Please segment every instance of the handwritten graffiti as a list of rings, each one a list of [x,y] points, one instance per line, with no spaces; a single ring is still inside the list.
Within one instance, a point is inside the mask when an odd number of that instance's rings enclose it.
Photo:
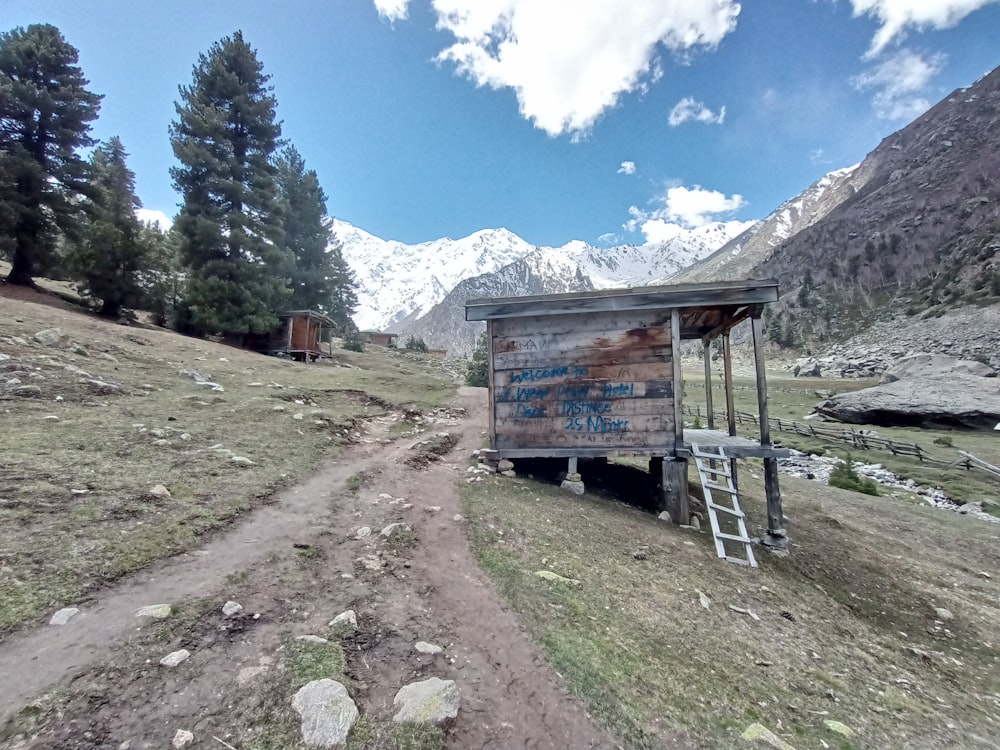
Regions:
[[[562,403],[562,410],[561,412],[563,416],[575,416],[600,415],[610,413],[612,409],[612,403],[607,401],[580,401],[564,400]]]
[[[544,406],[532,406],[521,403],[516,404],[515,418],[542,418],[546,416]]]
[[[564,426],[564,430],[575,431],[582,431],[600,433],[623,433],[628,431],[629,427],[629,420],[623,419],[608,418],[601,416],[595,416],[593,417],[587,417],[585,421],[582,417],[567,417]]]
[[[528,369],[517,372],[512,372],[510,377],[512,385],[523,382],[533,382],[555,378],[568,376],[570,373],[570,367],[566,366],[559,367],[532,369]]]

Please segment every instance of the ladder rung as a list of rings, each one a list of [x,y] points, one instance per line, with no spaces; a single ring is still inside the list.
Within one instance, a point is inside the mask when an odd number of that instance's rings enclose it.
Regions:
[[[724,533],[720,533],[716,534],[716,538],[729,541],[737,542],[745,544],[751,544],[752,540],[747,537]]]
[[[719,476],[730,477],[731,475],[728,469],[717,469],[705,466],[700,466],[699,469],[702,473],[709,474],[713,474]]]
[[[736,489],[731,486],[722,485],[714,482],[707,481],[703,481],[701,485],[705,488],[713,489],[723,491],[732,494],[736,494]]]
[[[692,455],[699,458],[722,460],[726,460],[726,457],[721,448],[719,453],[712,453],[704,451],[697,446],[692,446]]]
[[[751,566],[752,564],[750,560],[748,559],[739,558],[730,556],[726,556],[725,559],[728,562],[746,566]]]
[[[714,503],[709,503],[708,506],[711,510],[720,511],[739,518],[743,518],[745,517],[742,511],[724,506]]]

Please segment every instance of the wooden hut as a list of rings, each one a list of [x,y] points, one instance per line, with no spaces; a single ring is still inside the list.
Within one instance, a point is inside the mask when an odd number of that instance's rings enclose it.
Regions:
[[[323,329],[332,329],[334,325],[333,319],[312,310],[284,311],[278,314],[279,324],[272,332],[260,334],[249,334],[244,337],[243,347],[268,355],[286,357],[305,362],[314,361],[322,355],[321,346]]]
[[[398,344],[399,334],[397,333],[373,331],[366,331],[362,333],[366,338],[368,343],[374,345],[392,348],[396,348]]]
[[[577,471],[577,458],[640,455],[650,456],[650,471],[659,479],[662,503],[676,523],[689,523],[688,462],[693,453],[705,457],[703,480],[716,489],[721,481],[730,482],[737,511],[735,459],[746,457],[763,457],[767,502],[767,543],[780,547],[787,545],[778,483],[777,458],[788,453],[771,445],[768,425],[765,370],[761,344],[763,307],[779,298],[776,280],[719,282],[548,295],[468,300],[465,319],[486,322],[489,345],[489,446],[495,458],[567,457],[570,475]],[[730,331],[746,319],[751,321],[760,417],[760,442],[736,436]],[[681,341],[700,340],[704,350],[708,429],[685,430],[682,416],[684,384],[681,367]],[[717,430],[712,409],[710,342],[721,337],[725,385],[727,424]],[[722,508],[741,520],[743,514]],[[714,509],[709,508],[717,536]]]

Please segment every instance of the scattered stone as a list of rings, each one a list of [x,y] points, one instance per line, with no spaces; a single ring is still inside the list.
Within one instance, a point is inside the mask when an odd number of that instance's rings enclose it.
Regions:
[[[296,421],[299,421],[303,420],[304,416],[302,413],[296,413],[292,415],[292,419]]]
[[[332,679],[322,679],[309,682],[298,690],[292,700],[292,706],[301,718],[301,731],[304,743],[309,746],[320,748],[332,748],[345,743],[349,733],[359,718],[359,711],[344,685]]]
[[[435,676],[424,680],[406,685],[399,690],[393,700],[393,704],[398,710],[392,720],[397,723],[410,722],[430,722],[436,724],[442,724],[457,717],[461,701],[456,683],[451,680],[442,680]]]
[[[305,635],[300,635],[295,637],[295,640],[316,644],[325,644],[329,643],[328,639],[316,635],[310,634]]]
[[[460,514],[455,514],[452,519],[455,522],[460,522],[464,520],[464,517]]]
[[[267,666],[253,666],[241,668],[237,675],[237,683],[242,686],[247,684],[253,681],[267,670]]]
[[[941,607],[937,607],[935,610],[935,614],[937,619],[943,621],[949,621],[953,619],[954,615],[949,609]]]
[[[514,466],[513,462],[507,459],[501,459],[497,465],[497,471],[500,473],[513,470]]]
[[[142,607],[135,612],[135,617],[148,617],[154,619],[164,619],[168,617],[172,614],[172,608],[170,604],[156,604]]]
[[[572,473],[567,473],[564,478],[565,480],[573,482],[582,482],[582,477],[578,472],[574,472]]]
[[[571,481],[567,479],[562,481],[560,488],[578,496],[582,496],[585,492],[585,486],[583,482],[576,481]]]
[[[357,616],[354,610],[346,610],[332,619],[328,624],[331,627],[347,626],[354,630],[357,630],[358,626]]]
[[[17,396],[28,398],[38,397],[42,395],[42,390],[39,386],[31,384],[27,384],[25,385],[19,385],[13,388],[12,393]]]
[[[52,327],[35,333],[32,338],[35,342],[43,346],[54,347],[63,344],[68,338],[67,334],[59,327]]]
[[[179,749],[185,747],[194,741],[194,737],[193,733],[187,730],[179,729],[176,732],[171,744],[173,748]]]
[[[246,457],[242,456],[232,456],[229,458],[229,462],[239,465],[244,466],[250,466],[254,464],[252,460]]]
[[[192,368],[187,369],[180,369],[178,372],[179,375],[191,378],[197,383],[203,383],[211,380],[211,375]]]
[[[700,590],[696,590],[696,592],[699,596],[700,605],[707,610],[710,609],[711,603],[710,598]]]
[[[235,601],[229,600],[223,605],[222,610],[223,615],[227,617],[232,617],[244,611],[242,605]]]
[[[187,660],[191,655],[189,651],[185,649],[180,649],[169,654],[161,659],[159,663],[162,666],[172,668],[177,666]]]
[[[694,514],[690,516],[689,523],[690,527],[697,531],[700,531],[701,526],[699,517]]]
[[[122,390],[121,387],[115,384],[96,379],[92,379],[84,381],[91,387],[91,390],[100,395],[115,395],[120,394]]]
[[[168,499],[172,496],[168,488],[161,484],[157,484],[149,490],[148,494],[159,498]]]
[[[656,518],[667,523],[672,523],[672,519],[670,513],[667,511],[661,511]]]
[[[421,641],[416,642],[414,647],[419,653],[432,655],[440,653],[444,650],[441,646],[432,643]]]
[[[747,727],[743,733],[742,738],[750,741],[759,740],[770,746],[776,750],[795,750],[794,746],[791,745],[780,738],[760,723],[754,723]]]
[[[580,580],[562,576],[550,570],[540,570],[535,572],[535,575],[541,578],[551,582],[573,585],[577,585],[580,584]]]
[[[71,619],[81,611],[78,608],[72,607],[60,609],[50,617],[49,625],[56,626],[62,626],[68,623],[70,619]]]
[[[433,513],[441,511],[441,506],[427,506],[423,509],[429,513]]]
[[[397,522],[384,527],[380,532],[381,536],[390,541],[401,533],[411,533],[412,529],[407,523]]]
[[[516,478],[517,476],[516,472],[512,470],[508,470],[499,472],[502,476],[505,476],[509,478]]]
[[[355,536],[357,539],[361,539],[370,536],[372,531],[370,527],[364,526],[356,530]]]
[[[829,719],[824,719],[825,726],[832,731],[847,737],[851,737],[854,735],[854,731],[848,726],[840,721]]]
[[[732,611],[740,614],[744,614],[756,621],[760,621],[760,617],[755,613],[751,610],[743,608],[731,604],[727,607]]]

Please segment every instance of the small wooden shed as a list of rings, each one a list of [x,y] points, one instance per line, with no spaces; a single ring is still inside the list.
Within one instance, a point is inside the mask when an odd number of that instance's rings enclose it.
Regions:
[[[398,344],[399,334],[397,333],[374,331],[366,331],[362,333],[366,338],[368,343],[374,345],[392,348],[396,348]]]
[[[243,344],[244,348],[270,355],[286,357],[305,362],[314,361],[322,355],[321,346],[323,329],[332,329],[335,325],[332,319],[320,313],[308,310],[278,312],[279,325],[269,333],[245,335]]]
[[[753,280],[687,284],[521,297],[473,299],[466,302],[466,320],[486,322],[489,345],[489,446],[498,458],[567,457],[571,473],[576,471],[576,458],[639,455],[650,456],[650,470],[661,480],[661,502],[677,523],[689,522],[687,466],[692,444],[711,449],[724,448],[735,472],[735,458],[763,457],[768,510],[768,543],[779,547],[787,544],[778,483],[777,458],[788,453],[771,445],[767,417],[766,379],[761,344],[763,307],[779,298],[776,280]],[[760,417],[760,442],[736,436],[730,330],[747,319],[751,321]],[[684,381],[681,366],[681,341],[700,340],[703,347],[708,418],[707,430],[685,430],[683,418]],[[728,424],[717,430],[712,407],[710,342],[721,336]]]

